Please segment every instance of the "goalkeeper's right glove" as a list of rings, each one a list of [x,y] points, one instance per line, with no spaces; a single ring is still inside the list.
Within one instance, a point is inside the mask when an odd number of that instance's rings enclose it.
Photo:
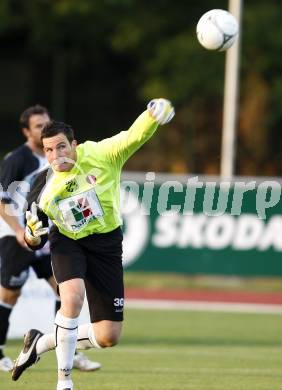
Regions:
[[[43,228],[42,225],[42,221],[39,221],[39,219],[37,213],[37,206],[35,202],[33,202],[31,206],[31,211],[27,211],[26,214],[26,220],[27,222],[25,230],[25,238],[28,244],[32,246],[36,246],[40,244],[41,242],[41,236],[47,234],[48,234],[49,229],[47,228]]]
[[[149,102],[147,106],[147,109],[152,117],[161,125],[168,123],[174,116],[175,112],[174,108],[169,100],[162,98],[158,98],[160,99],[154,99]]]

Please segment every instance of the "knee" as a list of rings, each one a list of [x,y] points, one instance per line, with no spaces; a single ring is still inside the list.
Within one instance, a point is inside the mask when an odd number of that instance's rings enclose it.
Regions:
[[[79,315],[84,301],[85,291],[84,280],[76,278],[78,279],[73,279],[63,282],[59,284],[59,289],[61,301],[61,307],[60,312],[65,316],[71,318],[77,317]]]
[[[120,330],[116,329],[108,328],[99,329],[99,330],[100,331],[96,332],[96,338],[97,342],[101,348],[105,348],[112,347],[118,344],[120,336]]]
[[[61,296],[61,310],[63,314],[67,317],[75,317],[79,315],[84,301],[84,297],[79,294],[73,293],[66,296]]]
[[[0,299],[2,302],[8,305],[14,306],[16,304],[21,292],[20,290],[12,290],[4,288],[1,288]]]
[[[105,348],[112,347],[118,344],[119,340],[119,337],[114,335],[105,335],[100,338],[99,338],[98,342],[101,347],[101,348]]]
[[[61,301],[68,306],[81,307],[82,307],[84,300],[84,295],[82,295],[78,293],[74,293],[70,294]]]

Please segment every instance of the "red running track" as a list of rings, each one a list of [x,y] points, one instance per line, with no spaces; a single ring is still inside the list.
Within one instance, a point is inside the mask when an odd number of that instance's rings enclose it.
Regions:
[[[282,305],[282,293],[272,293],[233,291],[218,291],[196,290],[152,290],[137,288],[127,288],[125,292],[126,298],[133,299],[145,299],[189,301],[218,302],[241,303],[268,304],[273,304]]]

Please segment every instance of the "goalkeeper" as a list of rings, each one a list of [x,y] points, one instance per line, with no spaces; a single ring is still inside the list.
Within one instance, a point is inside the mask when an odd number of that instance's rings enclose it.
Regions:
[[[25,239],[30,248],[38,249],[46,242],[48,229],[47,225],[48,217],[53,223],[49,235],[53,272],[58,285],[61,299],[61,307],[55,318],[54,333],[43,335],[39,330],[31,329],[24,338],[24,347],[17,359],[12,374],[12,379],[17,380],[25,369],[37,362],[41,354],[55,348],[58,365],[58,379],[57,390],[72,390],[71,369],[76,348],[104,348],[116,345],[121,334],[123,317],[124,293],[122,259],[122,235],[119,205],[120,177],[122,168],[127,159],[152,137],[158,126],[169,122],[174,117],[174,110],[169,101],[165,99],[154,99],[147,105],[147,110],[140,115],[129,129],[99,142],[86,141],[78,146],[71,127],[61,122],[51,121],[43,128],[41,137],[45,154],[52,168],[50,174],[41,175],[30,195],[39,193],[39,197],[35,197],[39,209],[34,203],[27,215],[27,223]],[[91,323],[78,326],[78,318],[82,308],[85,292],[88,300]]]

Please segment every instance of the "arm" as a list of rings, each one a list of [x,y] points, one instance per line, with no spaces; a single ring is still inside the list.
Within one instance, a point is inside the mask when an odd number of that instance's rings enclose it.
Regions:
[[[46,179],[48,174],[48,169],[46,169],[38,174],[35,179],[32,185],[31,190],[27,197],[28,209],[32,211],[27,211],[26,217],[27,221],[27,225],[25,231],[24,239],[28,246],[33,250],[41,249],[45,244],[48,238],[47,234],[48,232],[48,217],[39,209],[37,209],[36,203],[40,203],[39,202],[40,195],[46,183]]]
[[[18,221],[18,218],[12,215],[12,211],[9,212],[10,206],[10,204],[2,201],[0,203],[0,217],[14,230],[16,234],[16,238],[19,244],[25,247],[26,245],[24,238],[24,230],[25,230],[20,224]]]
[[[117,162],[122,166],[130,156],[136,152],[142,145],[150,139],[155,132],[158,126],[169,122],[174,117],[174,109],[169,101],[165,99],[153,99],[148,105],[146,111],[141,114],[127,131],[121,132],[115,136],[104,140],[100,143],[104,148],[105,151],[110,159]]]
[[[17,241],[21,246],[26,247],[26,244],[24,238],[24,227],[20,223],[17,216],[13,215],[13,209],[14,207],[12,198],[13,194],[10,193],[11,189],[11,184],[16,181],[21,181],[23,175],[21,169],[22,164],[14,156],[10,154],[4,159],[2,164],[0,174],[0,183],[2,187],[2,191],[0,194],[0,216],[11,228],[15,232]]]

